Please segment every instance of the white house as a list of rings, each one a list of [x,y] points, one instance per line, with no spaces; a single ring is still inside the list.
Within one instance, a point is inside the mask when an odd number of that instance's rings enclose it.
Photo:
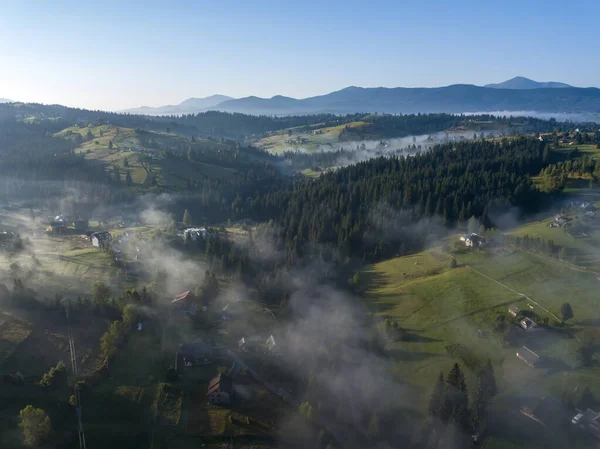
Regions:
[[[475,233],[471,233],[470,235],[464,235],[460,237],[460,241],[464,242],[465,246],[470,247],[482,247],[484,246],[486,242],[485,238],[479,236]]]

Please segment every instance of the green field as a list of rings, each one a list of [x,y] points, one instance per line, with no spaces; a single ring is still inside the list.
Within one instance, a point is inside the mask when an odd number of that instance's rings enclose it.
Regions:
[[[597,382],[600,367],[581,367],[577,358],[577,349],[584,332],[595,332],[595,325],[600,322],[600,311],[597,306],[597,291],[599,284],[595,275],[572,270],[559,263],[521,252],[465,252],[456,254],[458,268],[450,269],[450,260],[438,249],[415,255],[393,259],[370,266],[361,275],[364,284],[366,304],[375,316],[397,322],[410,335],[406,341],[388,342],[387,350],[394,361],[394,374],[403,382],[407,381],[418,391],[421,402],[415,405],[417,412],[424,413],[432,387],[440,370],[446,373],[456,360],[466,369],[468,387],[472,389],[477,366],[489,358],[493,363],[500,390],[493,406],[497,419],[508,420],[503,424],[514,427],[522,424],[518,411],[520,397],[526,392],[525,396],[551,395],[561,399],[574,399],[573,385],[590,386],[595,395],[600,395],[600,387]],[[510,344],[505,343],[508,334],[496,332],[494,328],[500,315],[506,315],[509,305],[515,305],[539,322],[547,318],[551,323],[556,322],[551,314],[559,315],[560,305],[566,301],[571,303],[575,316],[567,328],[545,329],[535,335],[521,330],[509,319]],[[516,358],[515,352],[522,343],[534,348],[539,355],[553,358],[553,367],[532,369]],[[487,449],[518,447],[516,442],[491,428]],[[525,294],[551,313],[546,312],[519,294]],[[530,447],[542,447],[533,437]],[[461,348],[459,352],[449,352],[456,347]]]
[[[257,146],[274,154],[280,154],[286,151],[302,150],[307,151],[316,151],[322,148],[325,152],[329,148],[333,148],[333,145],[339,144],[339,137],[340,133],[346,126],[350,126],[351,128],[365,126],[365,122],[353,122],[333,127],[326,127],[315,130],[315,132],[300,132],[295,128],[278,132],[257,142]],[[292,131],[291,136],[287,131]]]
[[[110,125],[100,126],[75,126],[67,128],[56,134],[57,137],[75,139],[78,135],[85,139],[89,131],[94,136],[91,140],[82,142],[76,149],[76,153],[83,154],[86,159],[104,164],[111,173],[118,169],[121,181],[125,184],[127,171],[131,176],[134,187],[144,185],[148,179],[149,174],[153,173],[159,186],[167,190],[178,191],[185,187],[187,180],[200,181],[206,177],[232,179],[236,174],[235,170],[211,164],[165,157],[162,152],[166,150],[181,151],[181,148],[195,147],[202,148],[202,151],[226,151],[231,149],[225,144],[198,138],[195,142],[183,136],[170,133],[152,132],[146,132],[145,136],[153,141],[160,150],[144,146],[136,130]],[[109,147],[112,140],[112,148]]]
[[[506,234],[522,237],[526,235],[532,238],[541,238],[547,241],[553,240],[554,244],[559,246],[564,247],[568,250],[568,257],[564,262],[570,263],[587,270],[591,272],[600,272],[600,218],[598,215],[590,217],[586,217],[584,211],[577,207],[572,207],[564,216],[572,220],[572,223],[578,223],[583,233],[576,233],[571,231],[569,227],[555,228],[548,226],[554,221],[554,217],[549,218],[539,221],[531,222],[521,226]]]

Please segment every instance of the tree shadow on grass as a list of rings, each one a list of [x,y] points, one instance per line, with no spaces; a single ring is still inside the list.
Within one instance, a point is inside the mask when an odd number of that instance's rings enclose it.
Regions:
[[[368,292],[378,288],[386,284],[386,277],[384,274],[374,271],[364,271],[359,274],[360,278],[360,283],[362,291]]]
[[[386,350],[388,356],[393,359],[397,361],[407,362],[422,361],[430,359],[439,357],[439,354],[422,352],[410,351],[398,348]]]

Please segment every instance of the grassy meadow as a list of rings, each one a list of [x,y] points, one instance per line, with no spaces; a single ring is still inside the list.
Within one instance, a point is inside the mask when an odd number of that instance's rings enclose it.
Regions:
[[[492,361],[499,387],[499,394],[493,404],[493,420],[501,424],[497,428],[516,428],[514,436],[507,436],[491,424],[485,448],[489,449],[523,447],[523,440],[529,441],[525,447],[557,447],[545,440],[533,438],[519,413],[519,406],[528,398],[549,395],[565,401],[575,401],[579,391],[588,385],[598,397],[600,390],[597,379],[600,374],[600,364],[582,367],[576,352],[583,339],[600,335],[600,310],[597,306],[599,282],[593,273],[577,271],[557,261],[518,251],[476,251],[456,250],[451,253],[459,263],[452,269],[450,259],[439,247],[414,255],[392,259],[369,266],[361,274],[366,303],[373,316],[395,322],[409,334],[403,341],[388,342],[387,349],[394,362],[394,374],[420,392],[421,403],[415,404],[416,412],[425,413],[432,388],[440,371],[447,373],[454,362],[458,362],[465,368],[469,390],[473,391],[476,371],[488,358]],[[540,323],[547,319],[551,326],[531,332],[521,331],[516,320],[507,314],[510,305],[516,305],[523,313]],[[533,369],[517,358],[515,352],[524,344],[548,361]],[[560,305],[565,302],[572,304],[574,316],[564,328],[558,324],[551,314],[560,315]],[[519,233],[531,232],[531,224],[513,232]],[[505,321],[504,330],[497,329],[501,319]],[[549,312],[531,302],[522,295],[526,295]]]
[[[286,151],[300,150],[313,152],[321,149],[326,150],[340,143],[339,139],[340,133],[347,125],[352,128],[366,126],[366,122],[352,122],[350,123],[332,127],[324,127],[316,130],[316,133],[312,132],[307,133],[299,132],[297,128],[292,128],[289,130],[280,131],[268,137],[259,140],[255,145],[274,154],[280,154]],[[292,131],[291,136],[288,131]]]

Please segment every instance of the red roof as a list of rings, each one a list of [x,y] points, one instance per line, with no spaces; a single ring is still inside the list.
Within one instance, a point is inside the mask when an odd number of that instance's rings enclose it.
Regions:
[[[190,290],[188,290],[176,296],[172,301],[172,303],[176,303],[187,299],[194,299],[195,297],[194,293]]]

